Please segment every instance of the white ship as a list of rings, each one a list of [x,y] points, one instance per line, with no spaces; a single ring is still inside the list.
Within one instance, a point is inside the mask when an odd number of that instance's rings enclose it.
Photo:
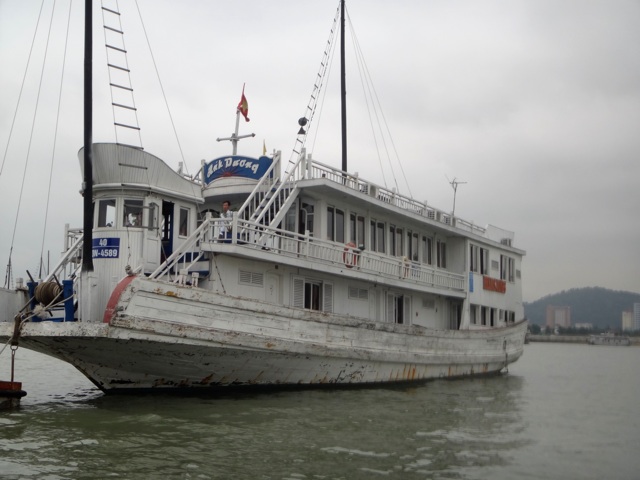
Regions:
[[[85,152],[91,150],[92,186],[84,191],[91,198],[84,228],[66,228],[65,254],[47,277],[0,290],[0,348],[10,344],[50,355],[73,365],[103,391],[189,389],[236,386],[292,386],[379,384],[498,373],[522,355],[527,324],[523,312],[521,266],[524,251],[514,246],[514,233],[491,226],[482,227],[335,167],[316,161],[301,148],[293,165],[284,168],[280,153],[256,158],[233,154],[205,161],[196,179],[172,170],[162,159],[135,147],[113,143],[88,144],[80,151],[81,166],[87,166]],[[231,202],[230,214],[221,215],[223,201]],[[233,134],[234,153],[240,136]]]
[[[603,333],[599,335],[588,335],[587,343],[591,345],[600,345],[623,346],[627,346],[631,345],[631,339],[626,336],[621,336],[610,333]]]

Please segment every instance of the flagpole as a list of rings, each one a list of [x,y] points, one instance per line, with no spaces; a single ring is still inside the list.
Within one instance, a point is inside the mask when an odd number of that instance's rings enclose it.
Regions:
[[[237,153],[237,149],[238,137],[239,127],[240,117],[241,113],[239,109],[237,109],[236,116],[235,132],[233,133],[231,137],[232,147],[232,155],[236,155]]]
[[[235,130],[230,137],[216,139],[217,142],[228,140],[232,142],[232,155],[236,156],[237,152],[237,145],[239,140],[245,138],[251,137],[255,137],[255,133],[240,136],[239,133],[240,115],[242,114],[245,118],[248,123],[249,119],[247,115],[248,111],[248,105],[244,93],[244,84],[240,103],[237,108],[236,113],[236,119]]]

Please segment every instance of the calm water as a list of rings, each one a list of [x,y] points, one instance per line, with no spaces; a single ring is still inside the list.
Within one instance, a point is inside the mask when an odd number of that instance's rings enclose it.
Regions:
[[[504,376],[460,381],[436,381],[409,388],[388,388],[333,391],[294,391],[221,397],[128,396],[105,397],[71,367],[44,356],[18,349],[16,377],[28,392],[19,410],[0,412],[0,479],[166,478],[189,479],[511,479],[640,479],[640,416],[637,409],[640,402],[640,348],[555,344],[533,344],[525,346],[525,355]],[[9,379],[9,357],[6,351],[0,359],[0,378]]]

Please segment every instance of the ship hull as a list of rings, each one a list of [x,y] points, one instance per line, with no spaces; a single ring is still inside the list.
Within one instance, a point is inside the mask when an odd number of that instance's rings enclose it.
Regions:
[[[108,323],[78,322],[36,322],[24,324],[19,342],[21,346],[55,357],[73,365],[104,392],[169,389],[195,389],[237,386],[296,386],[380,384],[498,373],[522,355],[527,322],[520,322],[507,327],[481,330],[433,330],[415,326],[390,324],[312,312],[143,279],[136,279],[119,294]],[[13,327],[9,321],[0,325],[0,340],[10,337]]]

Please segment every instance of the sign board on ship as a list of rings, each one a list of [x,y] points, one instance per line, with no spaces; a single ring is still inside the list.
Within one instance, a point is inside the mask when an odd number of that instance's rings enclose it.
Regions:
[[[270,166],[272,162],[271,158],[264,156],[259,158],[255,158],[237,155],[232,155],[215,159],[205,163],[204,168],[204,183],[207,185],[221,178],[238,178],[238,177],[258,180],[263,176]]]

